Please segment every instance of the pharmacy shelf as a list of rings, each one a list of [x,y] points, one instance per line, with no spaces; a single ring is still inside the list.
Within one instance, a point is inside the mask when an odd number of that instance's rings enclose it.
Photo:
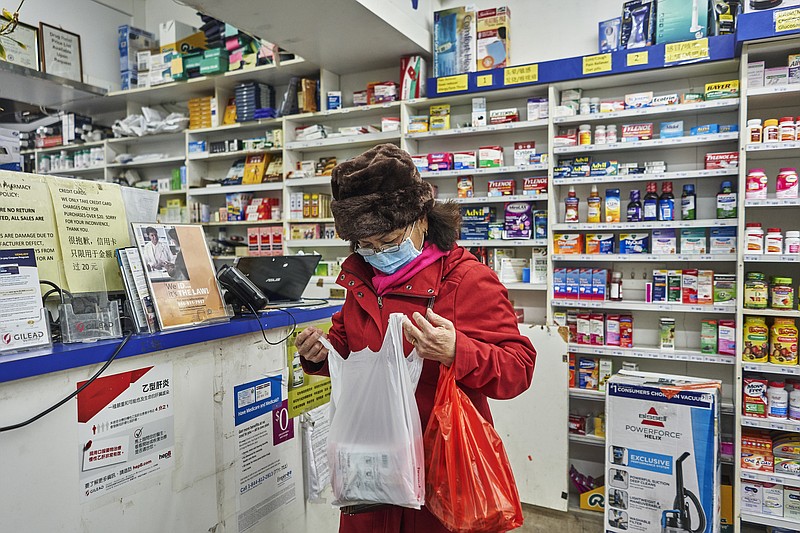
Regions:
[[[704,305],[675,303],[639,302],[635,301],[581,300],[553,299],[551,304],[555,307],[588,308],[595,309],[633,311],[670,312],[697,313],[714,313],[733,314],[737,311],[735,305],[708,304]]]
[[[333,223],[335,218],[299,218],[297,219],[289,219],[285,222],[292,224],[303,224],[324,223]]]
[[[211,222],[201,223],[202,226],[212,227],[221,226],[250,226],[273,225],[280,225],[285,222],[282,220],[278,220],[275,219],[271,220],[245,221],[227,221]]]
[[[546,291],[547,289],[546,284],[536,284],[520,282],[504,282],[503,285],[509,290],[539,291]]]
[[[800,198],[768,198],[766,199],[745,199],[744,206],[748,208],[777,207],[800,207]]]
[[[742,416],[742,426],[773,430],[777,430],[795,433],[800,433],[800,422],[796,422],[787,420],[781,420],[765,418],[757,418],[749,416]]]
[[[554,261],[587,262],[722,262],[735,261],[737,258],[736,254],[693,255],[691,254],[554,254],[552,257]]]
[[[553,122],[557,124],[578,124],[590,122],[606,121],[618,119],[624,119],[645,116],[650,117],[692,113],[729,112],[738,109],[740,102],[739,97],[719,100],[706,101],[694,103],[638,108],[612,112],[560,117],[554,117]]]
[[[321,185],[326,185],[330,186],[331,182],[331,176],[315,176],[317,177],[299,178],[287,178],[284,183],[287,188],[298,187],[312,186]]]
[[[561,147],[553,147],[553,154],[579,154],[589,152],[595,153],[603,152],[637,150],[678,148],[686,146],[692,146],[702,144],[707,145],[737,141],[739,137],[739,132],[688,136],[673,138],[611,143],[609,144],[597,144],[577,146]]]
[[[553,178],[553,185],[571,185],[595,183],[632,182],[666,180],[673,180],[706,178],[728,176],[738,176],[739,172],[738,167],[733,168],[671,172],[659,173],[625,174],[621,174],[605,176],[593,176],[567,177]]]
[[[358,135],[331,137],[322,139],[307,141],[295,141],[286,143],[286,149],[305,152],[324,151],[334,148],[357,148],[373,146],[381,143],[400,140],[401,135],[398,131],[390,132]]]
[[[103,146],[106,141],[102,140],[98,141],[65,145],[43,148],[36,148],[32,150],[26,150],[25,153],[34,153],[39,154],[59,152],[63,150],[70,151]]]
[[[282,118],[271,118],[269,119],[260,119],[252,121],[243,122],[239,122],[204,128],[189,129],[185,131],[191,135],[199,135],[209,133],[225,132],[233,130],[263,129],[265,126],[279,128],[282,126],[283,122]]]
[[[351,243],[340,239],[295,239],[293,240],[287,240],[285,243],[287,247],[305,248],[310,247],[349,247]]]
[[[743,256],[745,262],[777,263],[796,262],[800,262],[800,255],[762,254],[748,254]]]
[[[268,191],[279,191],[283,189],[283,182],[272,182],[268,183],[251,184],[227,186],[209,186],[201,188],[192,188],[188,191],[189,196],[203,196],[220,195],[238,193],[246,193]]]
[[[664,350],[657,347],[645,347],[623,348],[612,346],[595,346],[570,343],[568,348],[570,352],[594,355],[620,357],[667,360],[672,360],[732,365],[736,364],[736,358],[730,355],[710,354],[701,353],[701,351],[680,349],[674,351]]]
[[[187,161],[201,161],[234,159],[246,157],[251,155],[272,154],[282,154],[282,148],[277,148],[275,149],[245,150],[225,152],[211,154],[207,152],[194,153],[190,153]]]
[[[742,512],[741,515],[741,520],[744,522],[756,524],[765,525],[782,528],[794,531],[800,530],[800,522],[789,520],[783,518],[766,515],[758,513]]]
[[[575,230],[579,231],[604,230],[630,230],[647,229],[701,227],[699,228],[712,227],[729,227],[738,225],[737,219],[701,219],[699,220],[686,220],[642,222],[600,223],[562,223],[553,225],[553,230],[558,231]]]
[[[800,487],[800,477],[793,475],[755,471],[742,468],[741,473],[741,478],[743,479],[783,485],[795,487]]]
[[[597,446],[605,446],[605,438],[593,435],[581,435],[570,433],[567,435],[570,442],[588,445]]]
[[[515,240],[493,239],[487,240],[457,240],[458,245],[466,247],[547,247],[547,239],[527,239]]]
[[[745,147],[748,159],[795,157],[800,155],[800,141],[791,142],[788,141],[784,142],[773,142],[754,144],[747,144]]]
[[[128,163],[112,163],[107,165],[107,168],[111,169],[124,168],[137,168],[168,165],[174,163],[184,163],[187,159],[182,156],[174,156],[165,158],[148,160],[136,162],[136,161]]]
[[[548,194],[539,195],[518,195],[496,196],[479,196],[467,198],[439,197],[437,201],[442,202],[449,201],[460,204],[467,204],[471,205],[476,204],[499,203],[520,202],[548,201]]]
[[[800,84],[785,84],[787,85],[768,86],[752,88],[747,91],[748,109],[766,108],[774,108],[790,106],[796,106],[798,95],[800,92]]]
[[[314,120],[327,117],[337,118],[348,115],[369,116],[373,115],[378,116],[382,114],[388,109],[399,109],[402,101],[395,101],[368,105],[347,107],[310,113],[304,113],[287,116],[286,118],[290,120],[299,120],[303,121]]]
[[[175,190],[156,191],[154,192],[158,192],[160,196],[170,196],[183,195],[187,194],[187,190],[185,189],[179,189]]]
[[[793,317],[795,318],[800,317],[800,311],[796,310],[786,310],[764,309],[751,309],[743,308],[743,315],[759,316],[782,317]]]
[[[800,365],[781,365],[769,363],[757,363],[743,362],[742,367],[744,371],[783,375],[800,375]]]
[[[572,398],[600,401],[604,401],[606,396],[605,390],[603,391],[588,389],[572,388],[572,386],[569,390],[569,396]]]
[[[414,140],[425,140],[433,138],[456,136],[462,137],[475,136],[483,136],[492,133],[496,133],[525,131],[541,129],[547,129],[548,125],[548,119],[542,120],[515,122],[475,127],[457,128],[414,133],[406,133],[404,138]]]
[[[422,172],[420,174],[423,179],[447,178],[465,176],[505,174],[520,173],[546,172],[549,168],[548,164],[534,164],[530,165],[495,167],[491,167],[472,169],[449,170]]]
[[[53,170],[43,173],[49,175],[76,175],[98,173],[98,172],[102,173],[106,167],[103,165],[97,165],[97,166],[78,168],[76,168]]]
[[[160,143],[185,139],[185,129],[177,132],[164,133],[140,136],[117,137],[107,139],[108,145],[121,145],[134,144],[139,145],[147,143]]]
[[[219,261],[232,261],[236,260],[240,256],[230,255],[219,255],[215,256],[212,256],[212,260]]]

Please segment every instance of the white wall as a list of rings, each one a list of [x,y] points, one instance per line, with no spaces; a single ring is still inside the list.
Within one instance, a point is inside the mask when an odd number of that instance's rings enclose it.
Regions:
[[[511,65],[517,65],[549,60],[597,53],[598,49],[597,32],[598,22],[620,16],[623,0],[478,0],[469,2],[462,0],[440,0],[438,9],[445,9],[470,4],[474,4],[479,10],[504,5],[511,8]]]
[[[159,23],[170,20],[176,20],[195,27],[199,27],[202,22],[195,9],[179,4],[172,0],[134,0],[144,4],[144,23],[138,17],[136,21],[138,26],[151,32],[155,33],[158,39]]]

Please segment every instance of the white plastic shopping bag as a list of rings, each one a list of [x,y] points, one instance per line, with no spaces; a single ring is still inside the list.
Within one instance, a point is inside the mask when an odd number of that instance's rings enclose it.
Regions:
[[[323,342],[329,350],[328,361],[331,379],[331,425],[328,440],[328,453],[335,507],[376,503],[390,504],[418,509],[425,503],[424,455],[421,424],[414,393],[424,363],[414,349],[407,359],[403,354],[403,339],[402,326],[405,316],[400,313],[390,315],[387,332],[379,353],[367,349],[352,353],[344,360],[324,338]]]

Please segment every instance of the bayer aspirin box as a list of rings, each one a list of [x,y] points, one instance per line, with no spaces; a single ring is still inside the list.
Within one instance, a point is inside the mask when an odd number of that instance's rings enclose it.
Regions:
[[[623,370],[611,377],[607,384],[606,419],[606,491],[615,490],[615,498],[606,497],[604,531],[608,533],[628,533],[632,531],[681,531],[676,525],[675,496],[678,489],[678,480],[682,479],[684,490],[694,495],[699,505],[686,498],[693,518],[691,528],[698,528],[698,508],[705,518],[705,528],[699,529],[704,533],[719,532],[720,508],[719,425],[718,427],[720,381]]]

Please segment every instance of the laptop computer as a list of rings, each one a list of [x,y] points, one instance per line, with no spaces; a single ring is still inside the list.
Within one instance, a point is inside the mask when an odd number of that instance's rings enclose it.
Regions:
[[[306,305],[319,305],[319,300],[302,301],[302,295],[305,290],[321,259],[321,255],[291,255],[293,256],[240,257],[234,265],[246,276],[269,298],[270,303],[264,308],[301,306]]]

